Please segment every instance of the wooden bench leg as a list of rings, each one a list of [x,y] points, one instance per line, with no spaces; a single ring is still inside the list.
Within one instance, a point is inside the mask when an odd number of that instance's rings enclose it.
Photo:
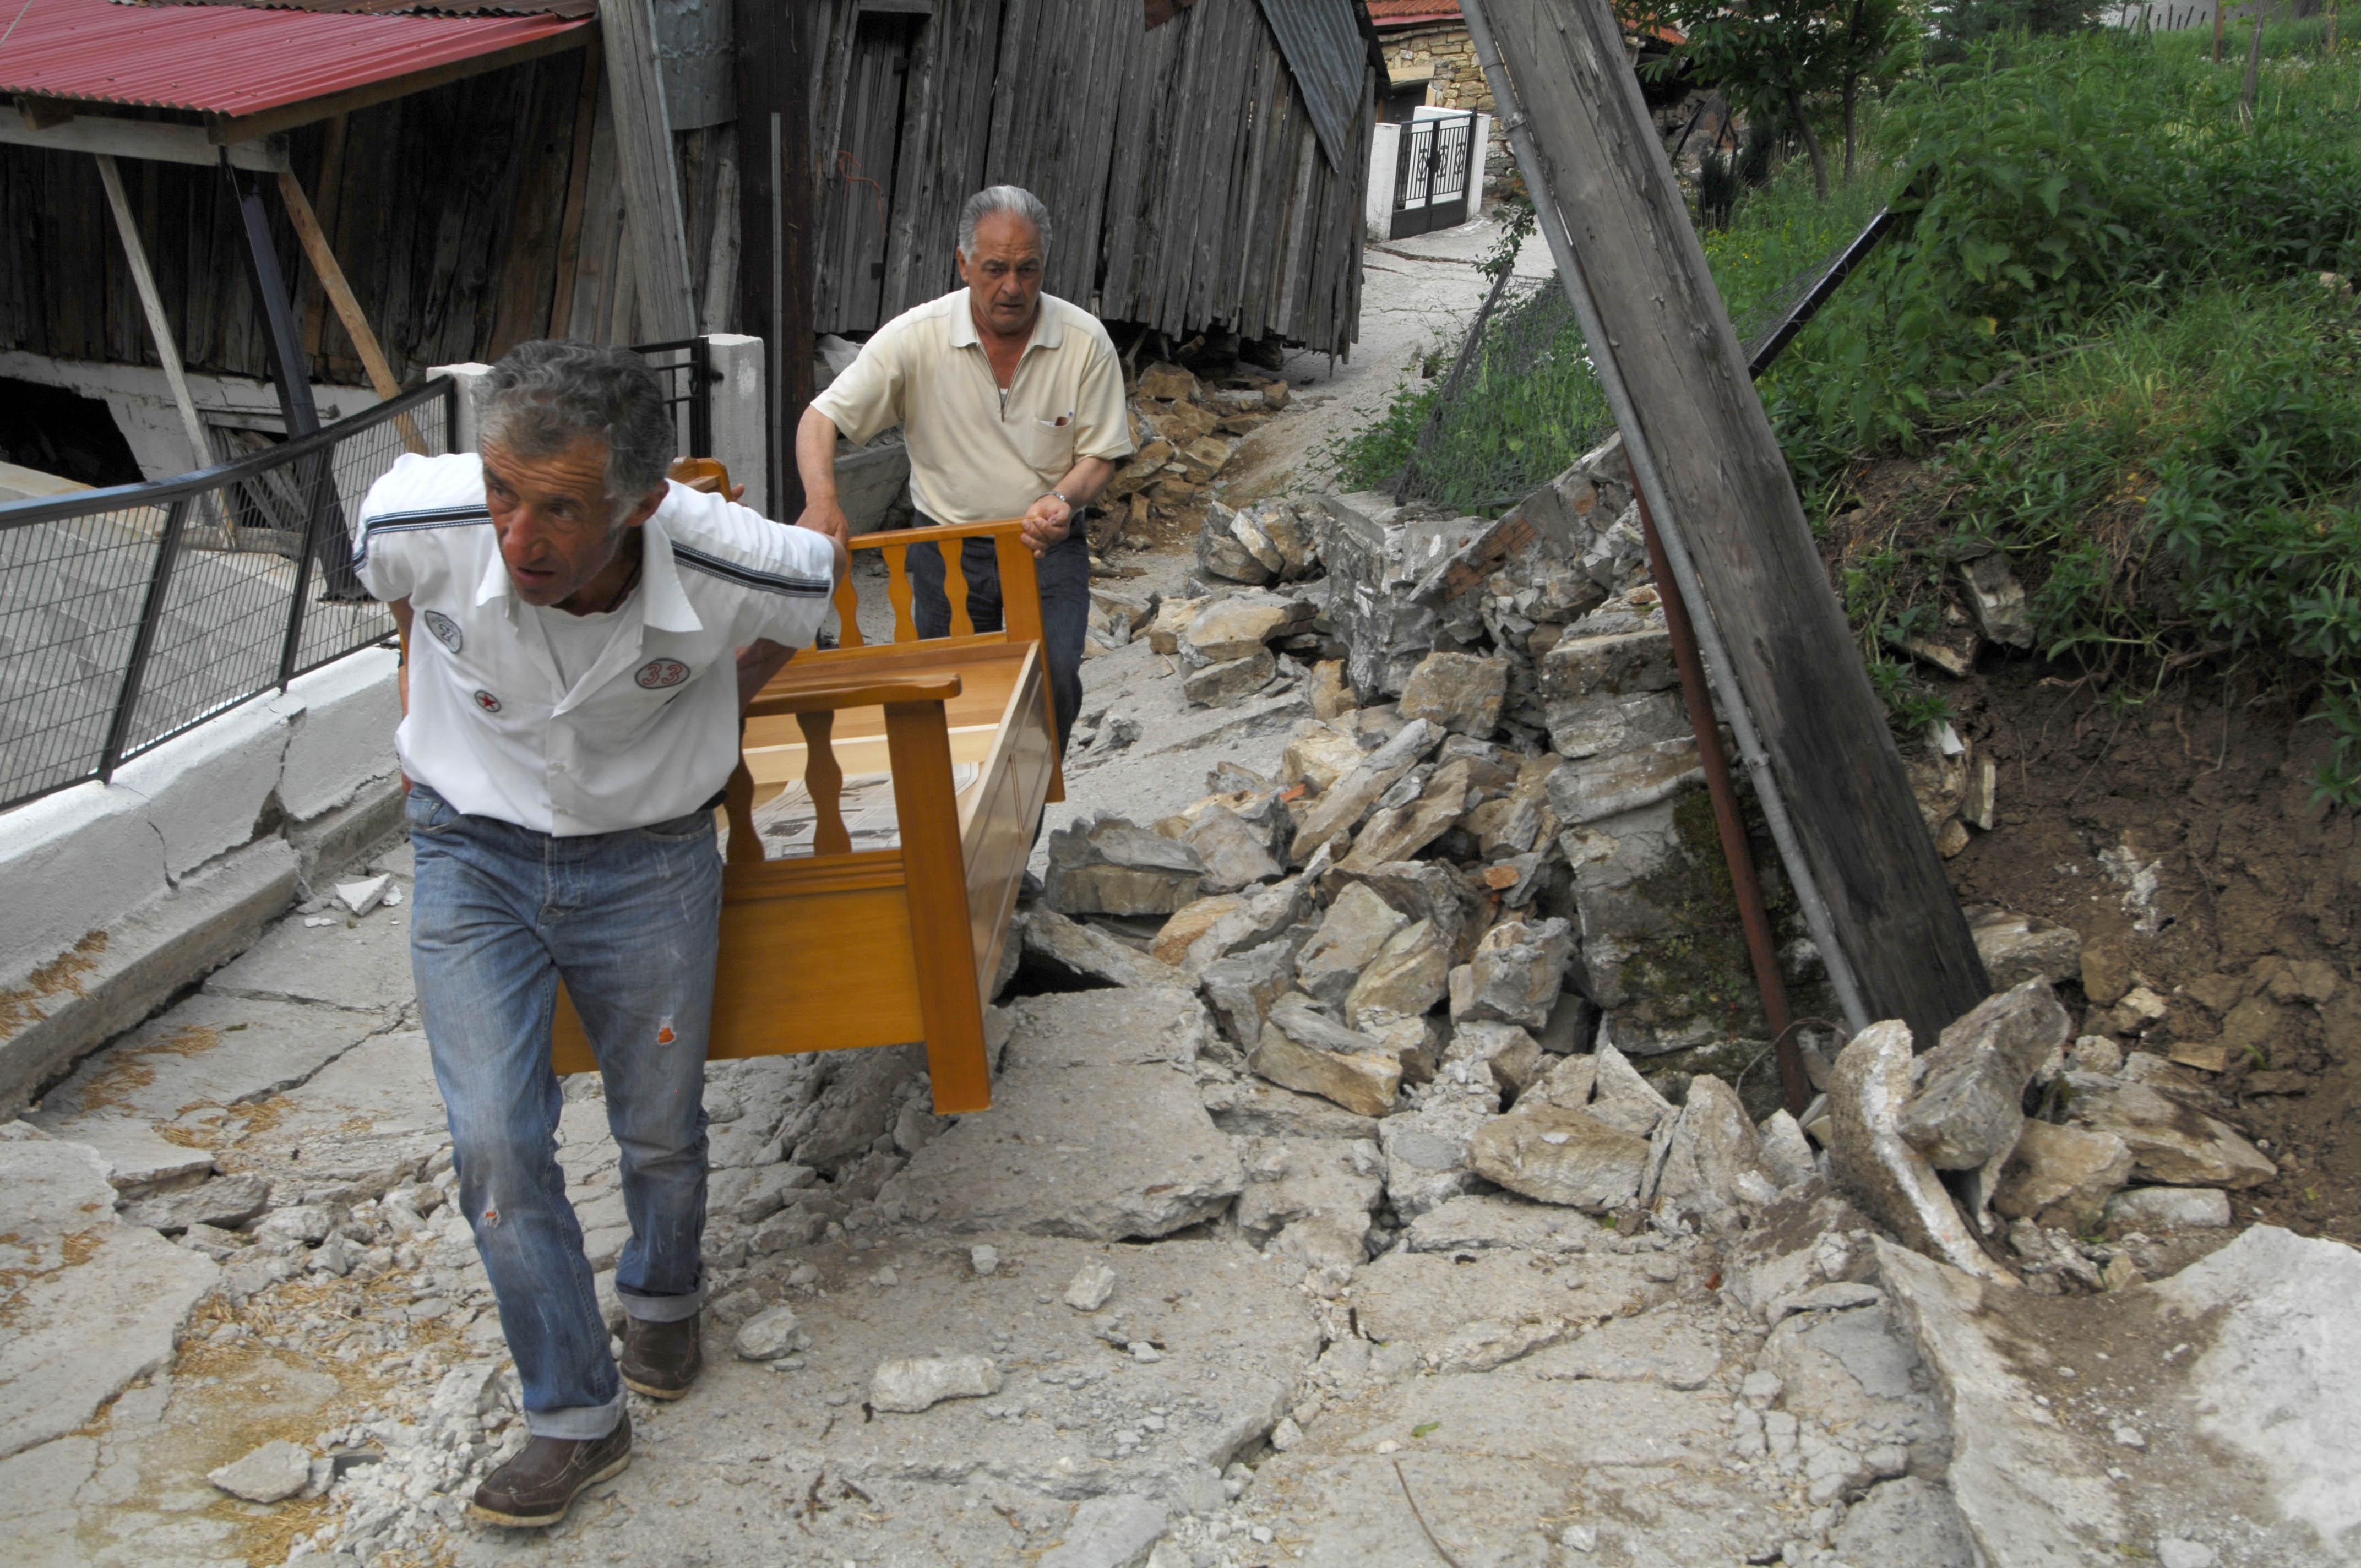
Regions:
[[[884,705],[913,942],[936,1113],[948,1114],[989,1109],[991,1088],[969,913],[963,853],[960,838],[945,706],[939,702]]]

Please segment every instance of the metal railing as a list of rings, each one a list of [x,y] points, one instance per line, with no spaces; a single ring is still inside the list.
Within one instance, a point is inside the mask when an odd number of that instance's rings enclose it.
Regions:
[[[674,414],[678,451],[687,455],[710,455],[712,447],[711,387],[719,378],[711,367],[709,342],[702,335],[688,339],[631,345],[631,351],[642,356],[666,388],[666,404]]]
[[[352,572],[349,526],[368,489],[406,449],[434,455],[452,450],[456,422],[456,382],[440,378],[324,429],[228,464],[159,483],[126,486],[0,507],[0,810],[92,778],[109,779],[123,762],[214,716],[394,632],[389,611],[365,596]]]

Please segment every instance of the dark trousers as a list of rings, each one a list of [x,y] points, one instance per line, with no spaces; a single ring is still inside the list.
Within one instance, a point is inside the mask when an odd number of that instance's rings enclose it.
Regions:
[[[1043,630],[1043,655],[1054,703],[1057,734],[1061,756],[1083,696],[1080,671],[1090,606],[1090,559],[1086,539],[1080,527],[1036,560]],[[915,544],[907,551],[906,566],[913,587],[913,620],[920,639],[950,636],[952,614],[944,586],[944,565],[936,544]],[[994,540],[973,536],[962,541],[961,565],[968,587],[967,609],[975,632],[1003,630],[1003,603]],[[917,525],[932,526],[923,516]]]

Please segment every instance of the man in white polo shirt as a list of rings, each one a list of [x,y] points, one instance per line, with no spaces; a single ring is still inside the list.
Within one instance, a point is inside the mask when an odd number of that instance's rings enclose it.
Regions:
[[[833,462],[839,433],[862,444],[895,423],[903,425],[920,524],[961,524],[1022,517],[1027,543],[1037,556],[1047,664],[1061,748],[1082,702],[1080,668],[1089,610],[1090,561],[1081,516],[1133,450],[1119,362],[1103,325],[1085,310],[1041,291],[1051,224],[1043,203],[1021,188],[1002,185],[978,192],[962,209],[956,260],[966,287],[906,312],[877,330],[852,364],[814,400],[800,422],[796,451],[807,501],[801,523],[842,538],[849,524],[837,500]],[[914,620],[920,637],[946,636],[951,628],[942,561],[936,546],[921,545],[909,551]],[[996,556],[989,539],[970,539],[961,553],[970,614],[977,631],[998,630],[1003,622]]]
[[[359,509],[355,566],[371,594],[389,602],[407,645],[399,740],[416,873],[412,952],[421,1013],[449,1121],[460,1191],[521,1378],[531,1442],[481,1485],[470,1511],[500,1525],[554,1523],[582,1489],[628,1464],[631,1441],[622,1389],[678,1398],[697,1375],[707,1171],[703,1080],[722,887],[711,806],[737,762],[741,707],[797,647],[811,642],[847,564],[842,543],[667,481],[673,420],[653,374],[630,351],[542,341],[519,346],[495,366],[478,394],[481,453],[400,459]],[[627,1322],[619,1374],[554,1146],[563,1098],[550,1061],[551,1018],[562,978],[598,1058],[631,1234],[615,1272]]]

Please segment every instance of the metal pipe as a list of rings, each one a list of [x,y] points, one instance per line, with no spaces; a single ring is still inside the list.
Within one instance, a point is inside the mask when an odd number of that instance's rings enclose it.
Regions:
[[[1797,1044],[1791,1033],[1788,1003],[1765,905],[1719,734],[1719,725],[1685,598],[1669,567],[1645,496],[1638,501],[1649,558],[1664,607],[1673,648],[1763,1008],[1776,1054],[1784,1094],[1789,1113],[1800,1116],[1810,1102],[1811,1089]]]
[[[187,517],[194,498],[181,498],[172,502],[168,510],[137,629],[97,769],[97,777],[108,784],[130,743],[131,729],[180,554]]]
[[[1896,221],[1891,206],[1884,206],[1878,213],[1771,333],[1749,356],[1749,376],[1758,379],[1882,240]]]
[[[1875,1021],[1865,1005],[1850,959],[1837,940],[1833,920],[1801,847],[1765,748],[1731,673],[1732,668],[1664,487],[1564,223],[1542,175],[1545,167],[1489,30],[1482,0],[1467,0],[1462,8],[1480,63],[1503,116],[1503,125],[1534,201],[1538,223],[1579,319],[1605,395],[1621,430],[1636,490],[1651,499],[1671,577],[1688,601],[1706,607],[1695,624],[1702,656],[1715,684],[1726,696],[1729,720],[1812,938],[1820,952],[1849,1027],[1857,1033]]]

